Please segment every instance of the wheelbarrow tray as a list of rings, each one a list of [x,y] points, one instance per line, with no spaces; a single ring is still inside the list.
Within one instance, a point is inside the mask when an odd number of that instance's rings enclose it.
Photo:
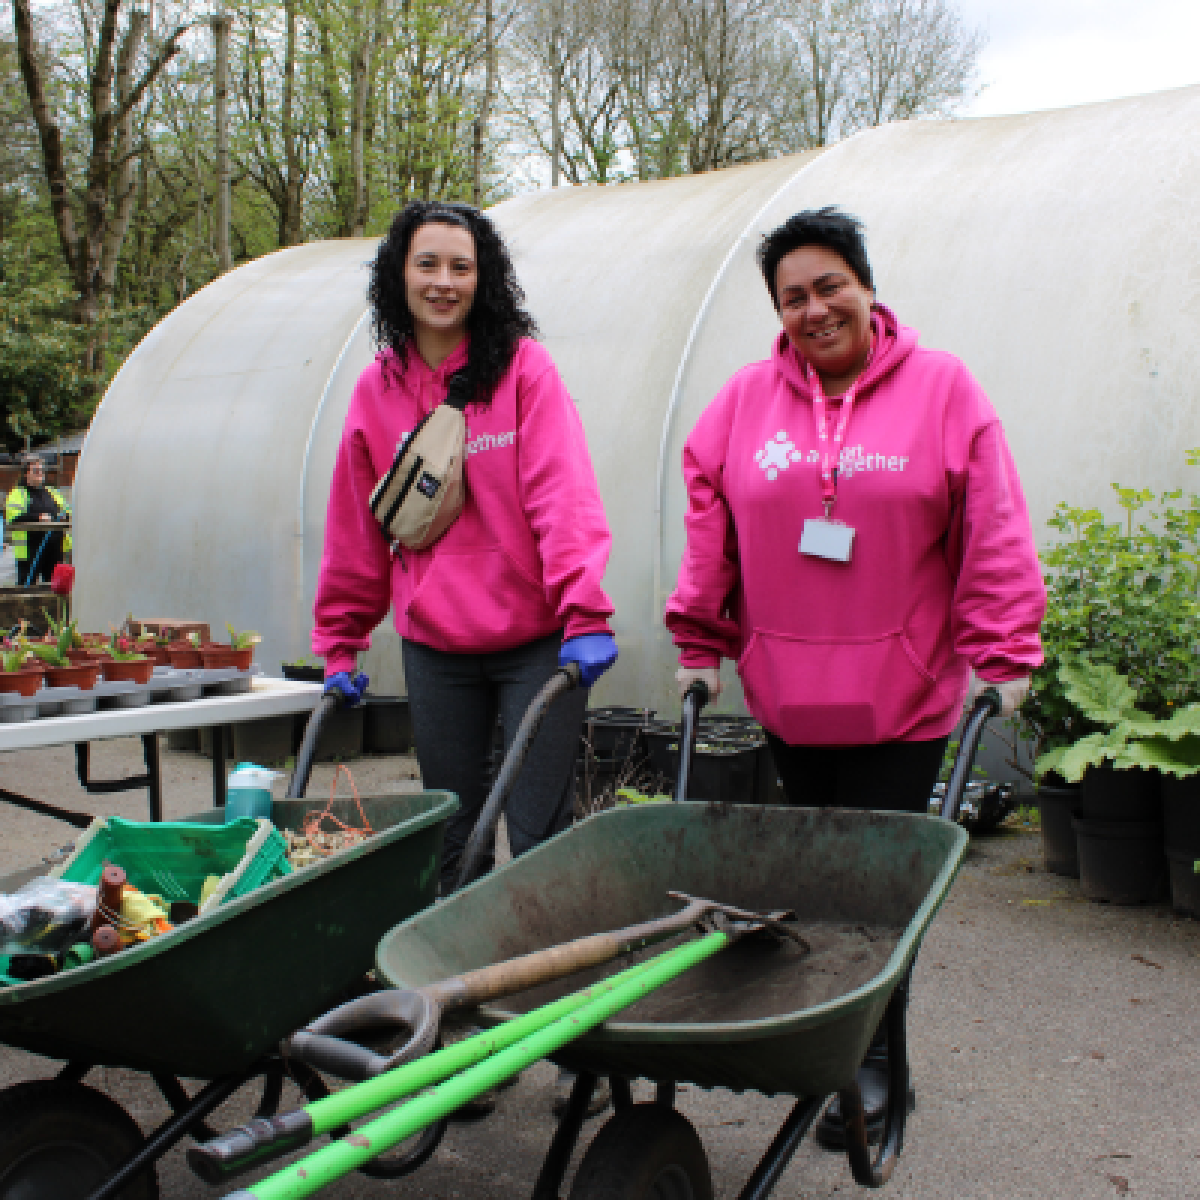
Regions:
[[[362,799],[378,834],[356,846],[269,883],[146,943],[47,978],[0,989],[0,1041],[54,1058],[204,1079],[241,1072],[291,1032],[330,1008],[370,968],[378,939],[395,923],[431,903],[436,889],[444,824],[457,808],[457,799],[447,792],[429,792]],[[323,806],[311,801],[285,801],[276,812],[277,825],[298,827],[304,813]],[[223,820],[222,810],[214,809],[185,819],[211,823]]]
[[[851,1081],[896,984],[900,981],[957,872],[969,838],[959,826],[937,818],[897,813],[672,803],[643,804],[596,815],[392,930],[379,945],[376,970],[395,987],[415,987],[570,939],[638,922],[676,909],[666,892],[675,890],[755,910],[792,908],[815,951],[808,960],[793,945],[778,949],[748,943],[725,950],[559,1053],[555,1060],[575,1070],[812,1097],[834,1091]],[[480,1010],[483,1021],[497,1023],[628,964],[643,953],[588,975],[582,974]],[[862,940],[862,955],[820,952],[817,948],[851,943]]]

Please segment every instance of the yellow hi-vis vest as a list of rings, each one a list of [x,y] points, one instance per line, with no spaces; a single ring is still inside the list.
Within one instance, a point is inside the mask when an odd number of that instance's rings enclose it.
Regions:
[[[21,519],[28,507],[30,498],[24,485],[17,485],[8,495],[5,502],[4,515],[5,523],[9,524]],[[12,532],[12,542],[15,558],[21,562],[28,557],[28,539],[26,530]],[[69,515],[70,510],[60,493],[54,487],[47,487],[49,492],[64,515]],[[70,551],[72,544],[71,537],[68,532],[64,538],[64,551]]]

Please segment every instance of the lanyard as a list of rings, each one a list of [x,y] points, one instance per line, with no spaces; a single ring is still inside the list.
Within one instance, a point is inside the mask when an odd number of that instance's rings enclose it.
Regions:
[[[857,383],[847,390],[842,399],[840,414],[831,435],[828,428],[827,413],[827,402],[819,377],[815,371],[811,371],[810,376],[813,392],[812,402],[821,454],[821,481],[825,518],[830,519],[837,495],[837,478],[841,451],[854,403]]]
[[[830,519],[837,496],[837,481],[841,453],[859,384],[874,356],[875,340],[873,335],[871,346],[858,378],[842,397],[840,414],[831,437],[828,429],[827,414],[827,402],[818,372],[806,363],[808,378],[812,388],[812,402],[821,454],[821,482],[825,519]]]

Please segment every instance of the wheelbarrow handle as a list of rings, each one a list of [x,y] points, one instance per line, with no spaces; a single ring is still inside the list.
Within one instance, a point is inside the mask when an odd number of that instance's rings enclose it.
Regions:
[[[951,821],[955,821],[972,771],[977,750],[988,721],[1002,711],[1002,702],[997,689],[988,688],[978,696],[966,720],[944,796],[940,816]]]
[[[679,751],[679,764],[674,797],[675,802],[684,802],[688,797],[690,778],[698,732],[700,711],[710,701],[709,687],[701,680],[695,680],[688,688],[682,703],[682,718]]]
[[[558,668],[529,706],[519,726],[489,794],[480,812],[462,855],[454,890],[459,890],[474,880],[484,857],[491,845],[498,821],[546,713],[558,697],[580,686],[582,678],[579,665],[573,662]]]
[[[342,697],[337,693],[324,695],[311,714],[307,722],[301,744],[297,752],[295,765],[286,795],[290,799],[302,798],[308,786],[319,737],[323,726],[329,718],[342,704]]]
[[[284,1040],[280,1046],[282,1057],[297,1059],[315,1070],[356,1082],[365,1081],[427,1054],[434,1048],[439,1034],[440,1016],[430,998],[422,991],[396,989],[377,992],[348,1002],[330,1011]],[[384,1035],[398,1032],[409,1035],[403,1046],[386,1056],[355,1040],[355,1035]]]

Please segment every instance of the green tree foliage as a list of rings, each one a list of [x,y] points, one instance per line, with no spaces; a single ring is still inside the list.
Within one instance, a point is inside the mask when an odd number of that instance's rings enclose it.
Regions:
[[[486,205],[543,176],[550,156],[570,181],[604,183],[701,171],[821,144],[859,125],[949,110],[967,95],[979,44],[943,0],[230,0],[218,10],[230,16],[230,243],[234,264],[310,239],[378,234],[410,198],[472,199]],[[194,0],[0,0],[10,38],[0,37],[0,241],[4,242],[6,347],[8,420],[0,437],[39,436],[86,418],[115,367],[151,325],[219,273],[213,9]]]

